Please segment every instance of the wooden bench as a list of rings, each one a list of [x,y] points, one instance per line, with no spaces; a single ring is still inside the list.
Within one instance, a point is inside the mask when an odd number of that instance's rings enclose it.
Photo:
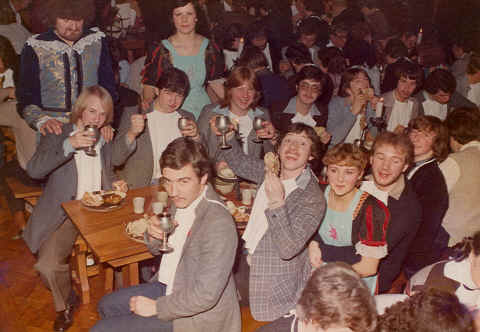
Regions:
[[[72,278],[77,286],[78,286],[82,301],[83,304],[88,304],[90,301],[90,289],[88,279],[88,277],[94,276],[99,274],[100,269],[98,265],[91,266],[87,266],[86,261],[86,257],[89,252],[88,246],[81,236],[78,236],[72,252]],[[31,214],[32,210],[36,205],[39,197],[42,193],[42,188],[35,186],[28,186],[24,184],[16,178],[8,177],[6,179],[7,184],[17,199],[24,199],[26,206],[26,212]]]
[[[12,177],[8,177],[5,179],[7,184],[13,193],[15,198],[19,199],[23,199],[36,197],[38,198],[42,193],[42,188],[38,186],[28,186],[24,184],[16,178]]]

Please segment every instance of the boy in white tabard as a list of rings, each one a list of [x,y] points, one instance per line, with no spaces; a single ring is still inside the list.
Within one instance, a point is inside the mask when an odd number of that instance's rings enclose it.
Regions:
[[[395,89],[382,95],[384,102],[384,117],[387,123],[387,130],[392,132],[401,133],[407,127],[410,120],[420,115],[419,106],[417,101],[412,96],[423,79],[423,75],[422,68],[418,65],[411,63],[406,63],[398,67],[397,75],[398,81]]]
[[[120,172],[131,188],[143,187],[157,182],[161,175],[161,170],[158,161],[163,151],[170,142],[179,137],[189,137],[196,141],[200,141],[200,136],[193,115],[189,112],[179,109],[189,90],[189,83],[187,75],[179,69],[173,68],[161,76],[156,88],[156,97],[146,114],[142,112],[140,106],[128,107],[123,113],[118,134],[114,140],[113,161],[116,166],[123,166]],[[187,119],[187,124],[183,129],[179,129],[178,120],[183,117]]]
[[[419,92],[415,97],[419,104],[421,114],[422,113],[440,118],[442,121],[446,119],[447,115],[454,109],[461,108],[476,108],[476,105],[471,102],[466,98],[456,91],[457,83],[454,76],[450,71],[443,69],[436,69],[428,75],[424,84],[423,91]]]

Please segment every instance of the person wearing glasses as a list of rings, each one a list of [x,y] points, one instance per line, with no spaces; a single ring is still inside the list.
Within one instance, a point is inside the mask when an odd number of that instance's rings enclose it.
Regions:
[[[273,123],[275,128],[284,133],[290,124],[299,122],[314,127],[326,127],[328,111],[325,109],[319,109],[316,103],[317,98],[322,95],[323,88],[325,87],[328,79],[322,70],[312,65],[309,65],[302,68],[296,76],[296,86],[297,94],[288,101],[274,104],[271,109]],[[324,146],[320,147],[320,151],[324,151],[329,141],[331,136],[327,131],[323,131],[319,137]],[[317,172],[317,167],[313,170]]]

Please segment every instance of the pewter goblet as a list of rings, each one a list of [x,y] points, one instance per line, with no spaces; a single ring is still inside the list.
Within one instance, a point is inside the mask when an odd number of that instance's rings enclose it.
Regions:
[[[161,246],[159,248],[160,251],[165,252],[169,252],[173,251],[173,248],[168,245],[168,234],[172,233],[175,228],[175,225],[171,217],[170,213],[164,212],[163,212],[158,215],[159,222],[160,220],[159,226],[163,233],[163,237]]]
[[[90,146],[85,149],[85,153],[89,156],[95,157],[97,154],[95,148],[96,143],[99,137],[99,130],[97,126],[93,125],[89,125],[85,126],[85,128],[86,131],[91,134],[91,135],[95,140],[95,142]]]
[[[216,117],[215,121],[215,125],[218,130],[222,133],[222,142],[220,146],[221,149],[228,149],[232,148],[232,146],[227,144],[226,141],[226,134],[229,130],[230,124],[230,120],[227,116],[223,115],[220,115]]]
[[[178,119],[178,127],[181,131],[185,129],[188,125],[188,118],[184,117],[182,117]]]
[[[256,131],[262,129],[263,129],[263,122],[265,121],[263,118],[259,117],[255,117],[253,121],[253,129]],[[261,143],[264,141],[256,135],[256,136],[252,141],[255,143]]]

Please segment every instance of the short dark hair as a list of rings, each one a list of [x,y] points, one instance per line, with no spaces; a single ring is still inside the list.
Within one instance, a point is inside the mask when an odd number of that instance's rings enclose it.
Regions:
[[[398,81],[401,77],[406,78],[410,80],[415,80],[417,84],[417,90],[422,86],[424,77],[424,73],[421,66],[415,63],[411,62],[404,62],[406,63],[402,63],[395,67],[394,72],[395,78],[397,79],[397,83],[398,85]]]
[[[451,94],[455,93],[456,87],[456,80],[452,73],[444,69],[436,69],[429,74],[426,78],[424,85],[424,90],[431,94],[435,94],[441,91]]]
[[[385,55],[387,55],[391,57],[392,58],[397,59],[408,56],[408,50],[404,43],[399,39],[395,38],[391,38],[387,43],[385,47]]]
[[[233,51],[237,51],[233,47],[236,38],[240,38],[244,36],[244,31],[243,26],[239,23],[233,23],[223,28],[219,26],[218,33],[215,38],[219,41],[222,48],[228,50]]]
[[[46,6],[49,10],[48,11],[48,22],[50,26],[55,26],[57,18],[63,19],[80,20],[84,20],[84,27],[87,27],[91,25],[95,17],[95,8],[93,0],[50,0]]]
[[[162,154],[160,160],[160,165],[161,169],[170,168],[176,170],[178,170],[190,164],[191,164],[197,176],[201,179],[205,174],[212,175],[212,166],[205,148],[203,145],[194,141],[190,138],[185,137],[181,137],[170,142]]]
[[[348,97],[349,95],[347,91],[350,87],[350,83],[361,73],[362,73],[366,76],[369,81],[371,87],[371,84],[370,79],[368,74],[364,69],[356,67],[352,68],[350,68],[346,70],[345,71],[342,75],[338,93],[338,96],[343,97]]]
[[[448,129],[450,137],[454,138],[457,142],[463,145],[475,140],[480,140],[480,112],[476,109],[459,108],[454,110],[448,114],[445,123]]]
[[[441,162],[446,159],[449,153],[449,141],[448,130],[446,126],[438,117],[427,115],[423,115],[410,120],[408,128],[435,134],[435,138],[432,144],[433,157],[439,162]]]
[[[388,308],[383,315],[379,316],[378,327],[378,332],[401,331],[435,332],[439,331],[462,332],[474,332],[474,327],[471,315],[465,306],[461,304],[456,295],[437,289],[432,288],[424,292],[421,291],[401,302],[399,302]]]
[[[296,82],[297,86],[301,81],[306,80],[313,80],[321,84],[322,89],[326,86],[327,82],[327,77],[320,68],[317,67],[313,65],[308,65],[306,66],[305,66],[297,73],[295,77]]]
[[[461,242],[457,243],[454,247],[456,249],[458,248],[460,252],[458,256],[458,257],[455,258],[455,261],[460,261],[464,260],[468,258],[471,253],[475,256],[479,256],[480,254],[480,231],[476,231],[472,236],[465,237]]]
[[[297,29],[298,36],[302,35],[314,35],[312,34],[318,35],[318,20],[315,18],[310,18],[303,19]]]
[[[375,65],[376,61],[375,51],[371,45],[367,42],[365,40],[350,38],[346,43],[343,49],[343,53],[345,58],[349,60],[349,66],[362,66],[366,64],[369,68]]]
[[[298,134],[305,133],[312,142],[311,151],[311,155],[314,160],[319,160],[322,149],[322,143],[319,137],[315,131],[312,127],[300,122],[290,124],[285,132],[281,132],[278,140],[276,146],[277,151],[286,135],[293,133]]]
[[[412,165],[414,158],[414,148],[412,143],[409,138],[406,134],[398,134],[386,131],[381,133],[376,137],[371,150],[373,155],[376,149],[384,145],[390,145],[397,149],[402,150],[405,154],[405,160],[407,165]]]
[[[236,65],[241,66],[245,66],[253,70],[264,67],[268,67],[268,62],[266,57],[264,53],[258,48],[250,45],[244,48],[239,58],[236,63]]]
[[[163,72],[158,81],[157,84],[158,89],[165,89],[169,91],[177,93],[184,96],[188,95],[190,87],[188,76],[181,70],[173,67]]]
[[[349,34],[350,30],[346,24],[342,23],[337,23],[337,24],[330,26],[329,33],[331,35],[335,35],[341,32]]]
[[[331,74],[341,74],[345,71],[347,66],[345,58],[341,50],[336,47],[327,47],[321,52],[319,52],[318,57],[321,62],[323,67],[327,68],[327,72]]]
[[[266,25],[262,22],[260,21],[256,21],[247,28],[247,31],[245,37],[245,44],[246,46],[252,43],[252,40],[258,37],[263,37],[268,38],[268,33]]]
[[[287,47],[287,49],[285,53],[286,58],[291,62],[297,65],[311,63],[313,63],[312,56],[309,50],[304,44],[297,42],[296,42]]]

